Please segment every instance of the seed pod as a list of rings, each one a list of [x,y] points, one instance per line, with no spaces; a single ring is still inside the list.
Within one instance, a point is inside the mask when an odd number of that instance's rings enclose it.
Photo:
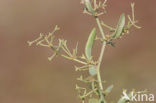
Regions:
[[[112,38],[116,39],[120,37],[122,34],[124,28],[125,22],[125,17],[124,13],[122,14],[121,14],[117,27],[115,31],[112,36]]]
[[[85,54],[88,60],[89,59],[90,61],[91,57],[92,49],[94,42],[94,41],[96,37],[96,28],[93,28],[93,29],[90,34],[88,38],[88,40],[86,44],[85,50]]]

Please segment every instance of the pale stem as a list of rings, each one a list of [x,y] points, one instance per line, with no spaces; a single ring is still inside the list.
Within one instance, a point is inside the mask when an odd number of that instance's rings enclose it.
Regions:
[[[96,21],[99,28],[101,34],[104,40],[105,38],[106,40],[103,29],[100,22],[99,18],[96,18]]]
[[[100,73],[100,68],[102,60],[104,53],[106,45],[106,44],[105,40],[102,45],[102,46],[99,58],[97,68],[97,77],[99,85],[99,87],[102,91],[103,89],[103,87]],[[100,18],[96,18],[96,21],[99,28],[101,34],[103,38],[104,40],[105,38],[105,36],[99,19]]]
[[[102,60],[104,53],[105,48],[106,46],[106,42],[103,42],[100,55],[98,62],[99,62],[97,66],[97,77],[100,89],[103,90],[103,87],[100,73],[100,68]]]
[[[69,60],[72,60],[82,64],[87,65],[87,63],[77,59],[70,57],[69,57],[65,55],[60,55],[63,57]]]

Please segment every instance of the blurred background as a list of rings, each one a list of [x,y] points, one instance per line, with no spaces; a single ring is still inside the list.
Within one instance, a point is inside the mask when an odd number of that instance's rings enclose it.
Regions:
[[[76,63],[57,57],[53,61],[49,62],[47,57],[52,55],[52,51],[46,48],[33,46],[28,48],[27,41],[32,40],[39,36],[39,32],[47,33],[52,31],[56,24],[60,26],[61,30],[56,33],[56,37],[64,38],[68,40],[68,44],[70,49],[74,48],[77,42],[79,42],[79,54],[83,53],[85,45],[85,42],[91,30],[95,24],[95,19],[82,13],[83,7],[78,0],[0,0],[0,71],[0,103],[62,103],[77,103],[81,102],[77,98],[77,92],[75,89],[75,84],[77,83],[76,78],[81,74],[74,71],[73,63],[76,65]],[[114,48],[110,46],[107,47],[102,64],[102,79],[108,82],[103,86],[105,87],[114,83],[114,88],[108,99],[111,100],[117,101],[121,94],[124,87],[131,91],[134,87],[138,91],[140,90],[149,89],[151,93],[156,93],[156,44],[156,37],[155,33],[156,21],[155,22],[156,14],[155,0],[108,0],[107,7],[107,14],[100,18],[108,24],[114,26],[117,24],[119,17],[122,12],[129,14],[131,13],[130,3],[134,1],[136,4],[135,13],[136,11],[136,19],[139,20],[139,25],[143,27],[140,30],[132,29],[130,34],[122,39],[116,41],[116,47]],[[102,45],[97,44],[93,54],[97,57],[100,51],[96,49]]]

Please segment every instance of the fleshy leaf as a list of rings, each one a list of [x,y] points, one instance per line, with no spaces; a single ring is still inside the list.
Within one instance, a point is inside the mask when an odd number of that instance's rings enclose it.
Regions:
[[[119,38],[122,34],[125,23],[125,17],[124,13],[122,14],[121,14],[117,27],[115,31],[112,36],[115,40],[116,39]]]
[[[104,91],[105,95],[108,95],[112,90],[114,86],[112,85],[111,85]]]
[[[99,100],[94,98],[90,98],[92,99],[89,99],[89,103],[99,103]]]
[[[85,54],[86,56],[90,61],[91,57],[92,49],[96,36],[96,28],[93,28],[93,29],[90,34],[88,40],[86,44],[85,50]]]
[[[131,101],[130,98],[132,97],[132,93],[134,93],[134,91],[133,91],[128,94],[127,95],[126,90],[123,91],[123,96],[121,97],[117,103],[127,103],[127,101]]]
[[[94,65],[91,65],[89,68],[89,73],[92,77],[93,76],[97,74],[97,71]]]
[[[86,8],[87,8],[89,12],[93,13],[94,12],[91,4],[90,0],[84,0],[85,2]]]

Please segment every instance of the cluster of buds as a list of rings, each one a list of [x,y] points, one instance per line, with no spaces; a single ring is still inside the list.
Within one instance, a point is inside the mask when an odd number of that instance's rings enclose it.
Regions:
[[[42,34],[44,33],[40,33],[40,36],[36,39],[32,41],[29,41],[27,42],[29,46],[32,46],[32,44],[36,44],[37,46],[41,46],[51,48],[55,53],[50,57],[47,58],[50,60],[52,60],[58,53],[59,55],[59,52],[63,44],[63,41],[61,40],[60,39],[58,45],[54,45],[53,43],[54,39],[54,36],[55,38],[54,33],[59,30],[61,29],[57,26],[55,26],[54,30],[50,33],[47,35]]]
[[[91,50],[93,45],[94,39],[96,36],[96,29],[94,28],[91,32],[90,36],[86,44],[85,54],[82,54],[82,56],[78,56],[77,54],[78,50],[78,42],[75,48],[72,52],[69,49],[67,45],[67,40],[59,39],[58,40],[58,44],[54,44],[54,42],[53,42],[55,37],[54,34],[57,31],[61,29],[57,26],[56,26],[52,32],[45,35],[41,33],[40,32],[40,36],[36,39],[32,41],[29,41],[27,42],[29,46],[33,46],[31,45],[36,44],[37,46],[41,46],[49,48],[53,50],[54,54],[52,56],[48,57],[48,60],[51,61],[54,57],[58,55],[64,57],[66,59],[78,62],[79,63],[83,65],[79,67],[77,66],[75,66],[75,70],[78,71],[88,71],[89,75],[90,76],[85,77],[81,76],[76,79],[82,82],[88,83],[92,89],[91,91],[87,92],[89,90],[86,88],[80,87],[77,85],[76,84],[76,89],[78,90],[80,94],[79,96],[82,100],[83,99],[94,94],[95,93],[99,95],[98,93],[99,89],[97,85],[98,85],[98,80],[96,78],[97,70],[96,72],[96,67],[98,63],[98,61],[94,61],[91,55]],[[83,90],[85,91],[82,91]]]
[[[106,11],[105,9],[107,0],[103,1],[105,2],[99,1],[97,3],[97,0],[82,0],[81,3],[85,5],[84,12],[85,13],[90,15],[94,15],[92,16],[97,17],[102,15],[107,12]]]
[[[107,28],[108,30],[109,28],[110,34],[107,34],[105,39],[97,37],[95,38],[98,40],[103,41],[101,42],[105,41],[108,43],[106,44],[109,44],[113,46],[115,46],[115,43],[113,41],[114,39],[118,39],[122,37],[123,35],[128,34],[129,34],[129,31],[132,26],[136,28],[136,29],[140,29],[142,27],[140,27],[135,24],[139,22],[136,20],[135,21],[134,10],[134,5],[136,4],[132,3],[131,2],[132,16],[128,15],[127,14],[128,19],[128,23],[126,25],[126,18],[124,13],[121,14],[119,20],[118,24],[117,24],[116,28],[114,28],[106,24],[102,21],[101,20],[101,25]]]

